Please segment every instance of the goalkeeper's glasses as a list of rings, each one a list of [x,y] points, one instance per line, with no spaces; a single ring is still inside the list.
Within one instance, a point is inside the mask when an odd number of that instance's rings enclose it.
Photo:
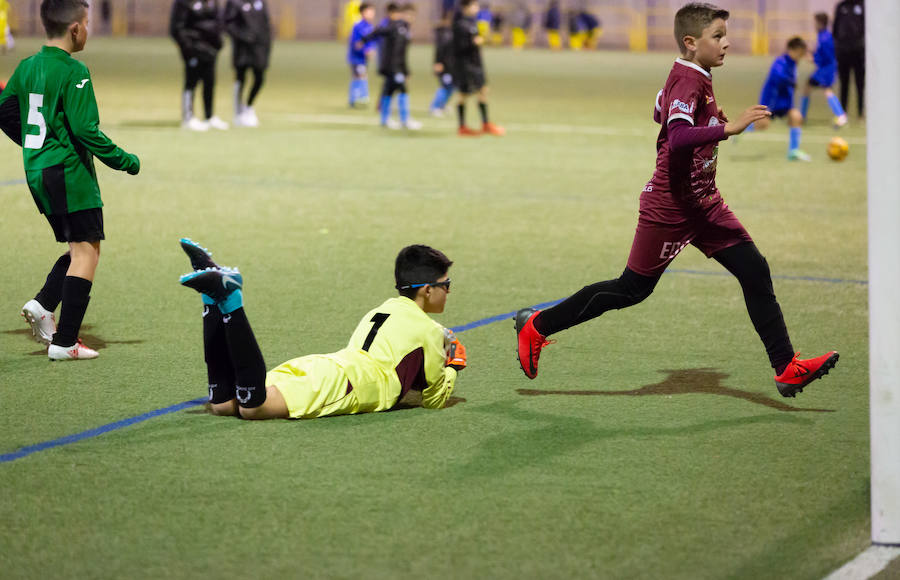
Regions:
[[[414,289],[427,286],[440,287],[449,292],[450,289],[451,279],[448,278],[447,280],[437,282],[425,283],[420,283],[412,284],[401,286],[397,286],[396,289],[401,290]]]

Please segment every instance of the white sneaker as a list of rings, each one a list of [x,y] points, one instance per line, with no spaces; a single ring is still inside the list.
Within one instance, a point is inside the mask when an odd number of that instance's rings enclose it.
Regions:
[[[406,121],[404,127],[408,130],[417,131],[422,128],[422,123],[411,118]]]
[[[834,118],[834,126],[836,129],[840,129],[848,124],[848,118],[846,114],[839,115]]]
[[[240,127],[245,126],[244,121],[242,115],[243,115],[243,111],[239,112],[235,112],[232,123],[232,126],[236,127]]]
[[[209,130],[209,123],[201,120],[195,117],[190,117],[188,120],[182,123],[182,128],[188,130],[200,132],[204,132]]]
[[[241,121],[244,127],[259,127],[259,121],[257,116],[253,107],[247,106],[241,114]]]
[[[21,314],[31,327],[34,339],[42,344],[49,345],[56,330],[56,326],[54,314],[46,309],[36,300],[32,299],[23,306]]]
[[[67,347],[51,344],[48,346],[48,356],[51,361],[60,361],[84,359],[84,360],[97,358],[100,353],[84,345],[80,339],[74,345]]]
[[[445,111],[442,109],[436,108],[432,108],[434,109],[430,109],[430,115],[437,118],[440,118],[445,116]]]
[[[383,126],[391,130],[396,130],[400,129],[401,125],[399,121],[390,117]]]
[[[229,124],[218,117],[214,116],[207,120],[208,126],[213,129],[222,130],[229,130]]]

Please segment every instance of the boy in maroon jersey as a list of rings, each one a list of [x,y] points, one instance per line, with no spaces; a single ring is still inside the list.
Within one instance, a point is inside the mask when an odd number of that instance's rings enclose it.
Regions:
[[[750,318],[765,347],[775,374],[776,387],[784,397],[793,397],[811,381],[828,373],[839,358],[834,350],[814,359],[800,360],[794,352],[773,288],[769,266],[736,216],[724,202],[715,184],[718,142],[745,130],[749,124],[771,116],[763,104],[746,109],[735,122],[730,122],[718,106],[713,93],[710,69],[722,65],[729,44],[726,37],[727,11],[708,4],[690,3],[681,8],[675,15],[675,36],[683,57],[676,59],[663,89],[657,95],[653,119],[662,125],[658,137],[656,170],[641,194],[638,225],[626,267],[620,278],[588,285],[556,306],[540,311],[527,307],[516,314],[519,362],[527,377],[536,378],[541,349],[549,343],[546,337],[601,315],[605,311],[633,306],[649,296],[669,263],[690,243],[723,265],[740,282]]]

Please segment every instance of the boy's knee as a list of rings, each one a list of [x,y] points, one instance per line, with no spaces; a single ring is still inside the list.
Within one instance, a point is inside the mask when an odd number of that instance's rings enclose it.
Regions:
[[[626,293],[632,305],[637,304],[645,300],[651,295],[655,288],[658,278],[651,277],[640,275],[626,268],[619,280]]]
[[[797,127],[801,125],[803,120],[802,113],[797,109],[791,108],[788,113],[788,118],[790,126]]]

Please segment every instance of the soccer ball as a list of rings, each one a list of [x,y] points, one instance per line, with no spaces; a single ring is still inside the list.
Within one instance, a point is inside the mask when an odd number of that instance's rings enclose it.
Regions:
[[[841,161],[845,159],[849,152],[849,146],[846,140],[840,137],[833,137],[828,144],[827,149],[827,153],[832,160]]]

